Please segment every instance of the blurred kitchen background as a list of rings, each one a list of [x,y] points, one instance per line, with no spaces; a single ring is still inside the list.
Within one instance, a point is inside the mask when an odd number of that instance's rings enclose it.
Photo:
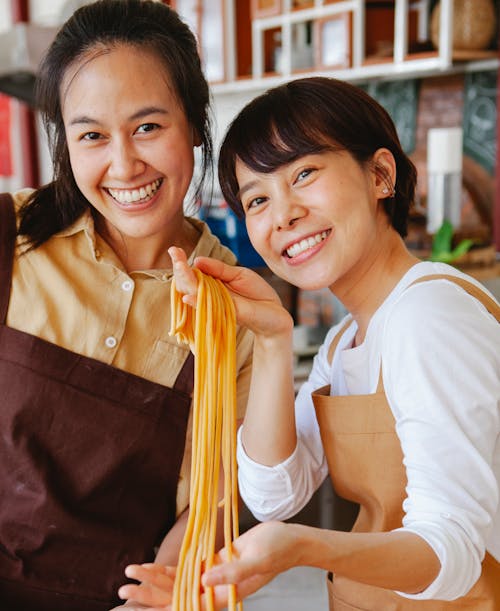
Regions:
[[[499,0],[172,0],[172,4],[197,34],[205,69],[212,88],[216,148],[229,121],[247,101],[279,82],[306,75],[321,74],[348,80],[370,92],[388,111],[395,122],[404,148],[416,165],[419,173],[416,205],[412,214],[407,244],[419,257],[430,258],[439,228],[448,220],[453,229],[447,251],[448,259],[462,239],[473,239],[472,249],[451,262],[479,279],[500,297],[500,156],[498,151],[499,125]],[[33,99],[33,83],[40,57],[58,27],[84,0],[0,0],[0,191],[12,191],[25,186],[35,187],[52,179],[49,155]],[[329,327],[344,314],[343,306],[327,291],[299,291],[273,276],[250,245],[243,223],[229,211],[216,185],[215,193],[206,193],[199,212],[221,239],[235,251],[241,263],[257,270],[273,284],[295,320],[295,369],[297,389],[309,373],[313,356]],[[269,611],[277,609],[319,611],[327,608],[324,572],[313,569],[296,569],[279,577],[245,604],[246,611]],[[327,481],[295,520],[324,527],[349,527]],[[243,531],[256,522],[245,509],[240,520]]]

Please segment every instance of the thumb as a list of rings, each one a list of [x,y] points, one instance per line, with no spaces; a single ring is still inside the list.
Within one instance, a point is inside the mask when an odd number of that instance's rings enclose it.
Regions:
[[[223,564],[217,565],[207,570],[202,577],[202,584],[206,587],[212,587],[217,585],[232,584],[236,585],[241,582],[254,575],[255,571],[252,567],[252,563],[246,563],[243,561],[238,561],[236,562],[224,562]]]

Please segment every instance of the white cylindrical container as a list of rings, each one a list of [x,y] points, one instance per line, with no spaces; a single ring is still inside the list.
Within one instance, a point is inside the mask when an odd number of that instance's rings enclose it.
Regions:
[[[445,220],[449,220],[455,228],[460,225],[462,184],[462,154],[463,132],[461,127],[453,128],[433,128],[428,130],[427,145],[427,163],[428,183],[427,206],[427,233],[435,233]]]

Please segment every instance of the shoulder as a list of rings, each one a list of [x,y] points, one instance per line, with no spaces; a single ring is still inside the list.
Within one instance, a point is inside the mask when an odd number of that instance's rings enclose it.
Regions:
[[[494,317],[480,301],[451,279],[433,279],[428,281],[418,282],[411,281],[401,290],[387,310],[383,323],[382,346],[382,358],[391,361],[393,367],[401,371],[407,367],[409,360],[434,362],[441,355],[451,362],[457,358],[464,362],[482,355],[481,358],[496,361],[498,357],[498,344],[500,340],[500,326]],[[453,277],[465,279],[484,291],[488,296],[492,297],[477,281],[452,268],[448,270]]]
[[[416,266],[414,270],[407,274],[395,291],[394,298],[391,305],[387,310],[387,319],[394,323],[399,321],[410,324],[414,321],[422,322],[423,319],[438,319],[442,318],[453,321],[461,320],[465,316],[478,316],[493,319],[480,297],[485,296],[497,303],[493,296],[486,288],[473,278],[448,265],[440,264],[423,263]],[[479,290],[479,294],[475,296],[466,287]]]
[[[35,189],[29,188],[25,188],[20,190],[10,193],[14,204],[14,208],[17,216],[18,215],[21,208],[35,192]]]

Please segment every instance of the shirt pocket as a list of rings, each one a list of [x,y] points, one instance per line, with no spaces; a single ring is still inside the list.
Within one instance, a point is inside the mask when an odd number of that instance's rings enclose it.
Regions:
[[[143,377],[168,387],[172,388],[187,357],[188,357],[190,350],[188,345],[178,345],[176,338],[166,340],[158,339],[148,357],[145,361],[142,373]]]

